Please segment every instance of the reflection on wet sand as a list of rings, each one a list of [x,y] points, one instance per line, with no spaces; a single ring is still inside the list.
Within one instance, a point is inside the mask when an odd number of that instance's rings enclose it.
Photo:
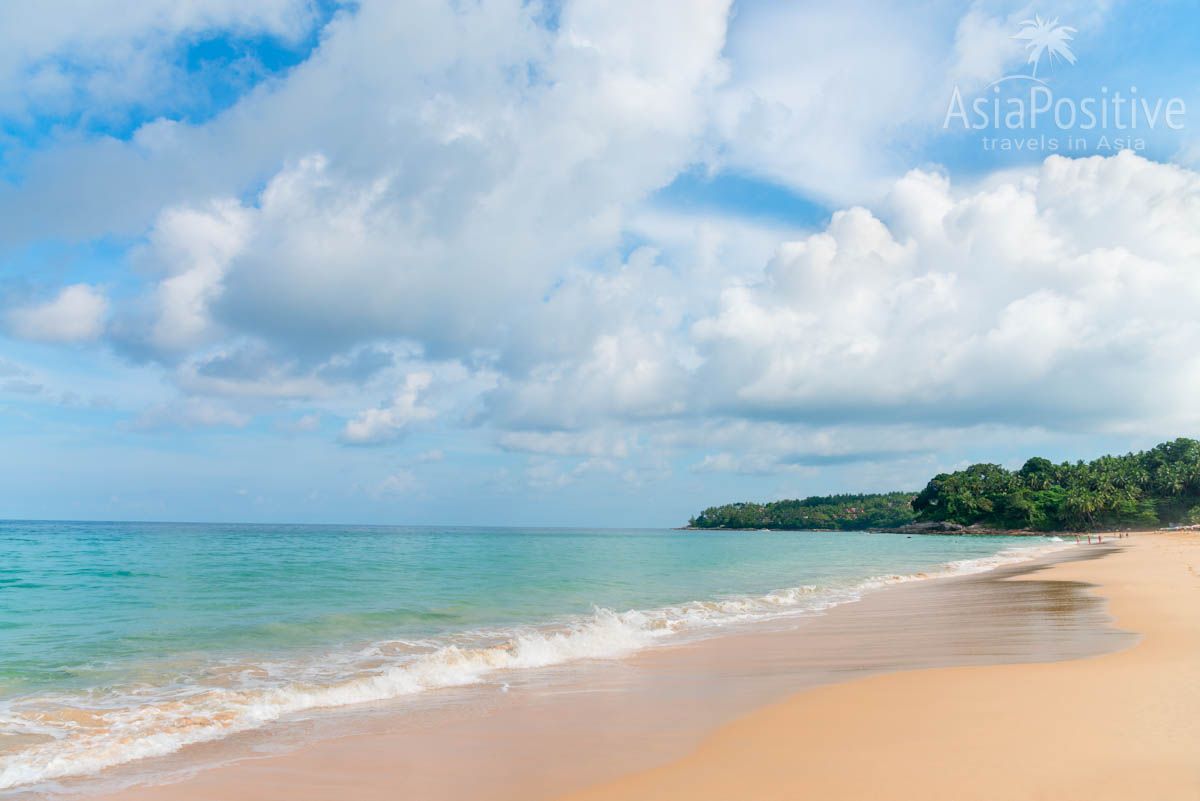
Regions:
[[[1083,547],[1036,562],[969,576],[895,586],[817,617],[791,620],[703,641],[648,651],[628,660],[535,671],[517,677],[501,691],[449,690],[427,705],[295,724],[289,729],[234,740],[206,754],[214,758],[255,748],[274,755],[207,770],[179,785],[122,791],[120,799],[307,799],[352,794],[358,800],[410,797],[434,801],[487,798],[529,801],[554,796],[677,757],[692,749],[705,733],[747,711],[808,687],[880,672],[942,666],[1073,659],[1124,647],[1135,636],[1109,627],[1103,603],[1079,583],[1039,580],[1038,565],[1068,559],[1102,557],[1111,547]],[[288,741],[296,744],[292,753],[277,753]],[[187,764],[177,755],[174,768]]]

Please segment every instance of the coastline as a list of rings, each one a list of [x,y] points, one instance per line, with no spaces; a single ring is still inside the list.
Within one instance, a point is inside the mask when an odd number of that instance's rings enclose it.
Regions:
[[[153,767],[168,784],[122,788],[110,797],[161,801],[208,798],[391,798],[399,794],[426,799],[549,799],[686,757],[712,732],[755,709],[782,701],[805,689],[891,671],[943,666],[1072,659],[1123,647],[1130,637],[1107,627],[1102,603],[1078,584],[1041,581],[1036,575],[1040,564],[1101,556],[1108,548],[1068,549],[1046,558],[983,573],[898,584],[824,614],[693,643],[652,649],[625,660],[604,662],[564,673],[532,674],[503,695],[482,701],[464,690],[460,704],[421,711],[384,709],[373,715],[347,717],[342,729],[313,741],[310,721],[295,742],[281,752],[279,737],[253,736],[202,748]],[[199,770],[196,755],[217,759],[227,756],[226,764]],[[1020,573],[1031,575],[1021,586],[1005,578]],[[124,772],[127,780],[146,781],[134,771]]]
[[[856,529],[870,533],[934,536],[1009,537],[1037,537],[1083,538],[1098,535],[1121,536],[1132,531],[1128,528],[1096,529],[1075,531],[1059,530],[1011,529],[994,528],[977,525],[967,526],[936,522],[932,523],[914,523],[896,527],[871,527]],[[753,528],[745,528],[722,526],[689,526],[678,527],[673,530],[704,532],[787,532],[806,531],[826,533],[838,533],[849,529],[807,527],[803,528],[765,526]],[[1200,525],[1168,527],[1159,531],[1177,531],[1200,530]]]
[[[1047,568],[1038,576],[1015,576],[1012,581],[1088,582],[1108,604],[1116,625],[1140,635],[1132,647],[1085,659],[1017,665],[943,668],[881,675],[802,693],[760,709],[716,731],[684,759],[570,796],[571,801],[605,801],[821,798],[825,800],[876,798],[969,799],[1182,799],[1200,799],[1200,682],[1200,535],[1190,532],[1137,534],[1098,560],[1064,562]]]

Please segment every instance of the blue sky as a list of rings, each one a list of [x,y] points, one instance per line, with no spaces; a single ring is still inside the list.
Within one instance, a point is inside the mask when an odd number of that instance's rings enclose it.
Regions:
[[[1032,453],[1073,460],[1199,433],[1191,398],[1200,386],[1200,228],[1198,11],[1184,2],[932,2],[915,15],[908,3],[858,0],[836,5],[708,0],[416,3],[203,0],[186,6],[151,0],[118,17],[64,1],[0,11],[0,419],[8,456],[0,467],[0,517],[548,525],[677,525],[709,503],[920,486],[933,473],[985,459],[1015,466]],[[996,124],[968,132],[943,127],[952,96],[985,97],[996,80],[1017,101],[1035,84],[1022,30],[1035,17],[1070,50],[1035,60],[1045,96],[1074,106],[1134,87],[1151,104],[1178,103],[1181,125],[1081,131]]]

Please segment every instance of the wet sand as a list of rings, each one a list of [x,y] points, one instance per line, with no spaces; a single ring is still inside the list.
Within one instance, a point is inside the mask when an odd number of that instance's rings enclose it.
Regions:
[[[1063,562],[1083,572],[1114,557],[1115,548],[1107,545],[1072,549],[1040,561],[971,576],[931,580],[890,587],[817,617],[801,618],[688,644],[651,650],[629,659],[523,673],[505,691],[474,688],[433,693],[424,703],[323,718],[184,751],[174,757],[112,772],[107,782],[144,782],[151,774],[164,784],[123,788],[107,797],[129,801],[384,799],[538,801],[591,788],[589,798],[754,797],[754,783],[739,764],[730,764],[727,779],[745,784],[746,792],[698,797],[690,784],[673,796],[670,784],[693,772],[689,759],[711,760],[711,743],[744,722],[754,709],[774,710],[824,690],[814,688],[889,673],[943,667],[1074,660],[1129,647],[1137,635],[1111,627],[1104,603],[1083,581],[1055,573]],[[821,737],[811,721],[800,720],[768,735],[794,740],[792,726]],[[786,798],[807,786],[789,783]],[[226,764],[199,770],[197,766],[220,761]],[[840,727],[840,713],[827,726]]]
[[[1067,662],[925,670],[882,675],[800,694],[757,711],[719,729],[684,759],[570,796],[571,801],[704,801],[796,799],[996,799],[1061,799],[1174,801],[1200,799],[1200,535],[1193,533],[1148,534],[1121,541],[1122,548],[1102,559],[1064,563],[1036,575],[1035,581],[1095,582],[1097,593],[1108,600],[1117,625],[1141,634],[1136,644],[1119,652]],[[1026,584],[1026,576],[1007,581],[1015,587]]]

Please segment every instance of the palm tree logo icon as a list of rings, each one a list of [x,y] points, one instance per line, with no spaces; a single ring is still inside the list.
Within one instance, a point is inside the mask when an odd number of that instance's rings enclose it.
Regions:
[[[1033,64],[1031,77],[1036,79],[1038,66],[1044,54],[1052,65],[1056,58],[1073,65],[1077,59],[1069,46],[1076,29],[1058,24],[1058,18],[1048,20],[1036,15],[1034,19],[1022,21],[1020,31],[1012,38],[1027,40],[1026,48],[1029,52],[1027,63]]]

